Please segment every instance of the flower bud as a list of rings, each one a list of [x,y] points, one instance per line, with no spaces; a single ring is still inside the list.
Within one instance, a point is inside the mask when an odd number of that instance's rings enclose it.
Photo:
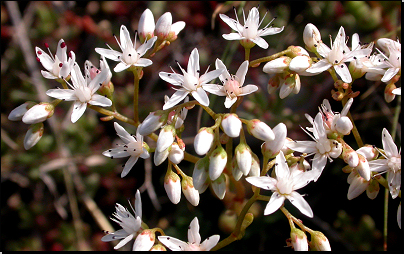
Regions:
[[[354,168],[358,166],[359,162],[359,158],[357,152],[354,151],[349,145],[344,142],[342,144],[342,157],[345,163],[347,163],[350,167]]]
[[[358,154],[359,162],[357,167],[355,168],[361,176],[362,177],[367,181],[369,181],[371,177],[371,173],[369,164],[365,157],[361,154]]]
[[[308,242],[306,234],[301,230],[297,228],[292,228],[290,233],[292,249],[293,247],[294,251],[308,251]]]
[[[359,173],[355,170],[353,170],[348,177],[347,181],[350,184],[347,195],[348,200],[351,200],[357,197],[364,192],[367,188],[369,184],[369,181],[367,181],[359,175]]]
[[[356,150],[356,152],[362,154],[368,161],[376,159],[378,157],[379,153],[378,150],[373,146],[368,144]]]
[[[395,89],[396,89],[396,87],[394,83],[389,83],[391,84],[386,85],[385,89],[384,94],[385,101],[389,103],[390,102],[394,100],[395,96],[396,95],[391,92]]]
[[[178,204],[181,198],[181,184],[180,177],[170,169],[168,169],[164,179],[164,187],[166,191],[168,197],[173,204]]]
[[[152,247],[154,245],[155,239],[155,233],[153,230],[149,229],[144,229],[136,238],[133,247],[133,251],[149,251]]]
[[[214,135],[213,130],[212,128],[202,127],[198,132],[194,140],[194,148],[196,153],[201,156],[207,153],[211,147],[214,139]]]
[[[317,49],[316,49],[321,42],[322,44],[321,35],[319,31],[316,26],[310,23],[308,23],[305,28],[303,34],[303,39],[306,46],[306,49],[312,52],[317,52]]]
[[[156,36],[157,36],[159,40],[165,40],[169,33],[171,29],[172,21],[172,16],[170,12],[166,12],[157,20],[155,28]]]
[[[167,249],[161,244],[157,244],[153,246],[150,250],[151,251],[167,251]]]
[[[236,159],[237,158],[233,157],[232,164],[232,174],[234,178],[236,181],[240,180],[240,179],[243,175],[243,173],[239,168],[237,164]]]
[[[152,112],[145,118],[141,125],[138,126],[138,131],[140,135],[145,136],[146,136],[152,133],[158,129],[167,121],[168,117],[168,115],[162,110],[157,110],[159,111]]]
[[[192,178],[193,180],[193,184],[195,188],[199,193],[203,193],[205,191],[209,184],[210,180],[208,179],[209,163],[209,157],[204,156],[206,157],[203,158],[198,160],[195,164],[193,173]]]
[[[257,119],[253,119],[249,121],[248,120],[247,127],[248,132],[256,138],[265,141],[269,140],[273,140],[275,139],[275,135],[270,127],[265,123]]]
[[[227,163],[227,154],[225,150],[220,144],[212,153],[209,158],[210,162],[209,163],[209,176],[212,181],[216,180],[221,174],[223,171]]]
[[[291,50],[291,53],[289,55],[293,57],[291,58],[294,58],[298,56],[309,56],[309,54],[303,47],[299,46],[292,46],[294,45],[290,46],[287,48]]]
[[[169,154],[169,148],[166,149],[161,152],[158,152],[157,149],[154,153],[154,163],[157,167],[158,166],[164,162],[167,158]]]
[[[250,147],[246,144],[244,143],[240,143],[235,149],[235,156],[238,167],[243,173],[245,176],[248,175],[249,172],[251,168],[252,162],[252,158],[251,151]]]
[[[268,94],[271,94],[275,92],[279,86],[280,84],[280,80],[281,78],[279,74],[275,74],[274,76],[269,79],[267,86],[267,90]]]
[[[179,164],[184,158],[184,149],[180,148],[178,144],[175,142],[174,142],[171,147],[171,149],[169,153],[168,157],[171,162],[175,164]]]
[[[366,188],[366,193],[369,198],[373,200],[374,199],[376,198],[380,190],[380,188],[379,183],[375,180],[371,179],[369,183],[369,185],[367,189]]]
[[[312,62],[311,58],[307,55],[303,55],[301,56],[297,56],[295,57],[290,61],[289,68],[291,71],[301,74],[299,73],[303,72],[310,67]]]
[[[282,73],[283,72],[287,69],[292,59],[290,57],[284,56],[282,56],[278,58],[270,61],[265,64],[263,68],[263,72],[270,74]]]
[[[212,187],[214,192],[218,198],[222,200],[224,198],[226,191],[226,178],[224,174],[221,174],[216,180],[212,181]]]
[[[344,135],[349,135],[353,127],[353,125],[350,119],[346,116],[344,116],[336,117],[338,116],[334,117],[333,123],[335,120],[335,122],[334,126],[335,130]]]
[[[31,125],[26,134],[24,140],[24,147],[27,151],[28,150],[36,144],[41,138],[43,134],[44,130],[44,126],[42,122],[38,123]]]
[[[280,98],[283,99],[287,97],[292,91],[296,94],[300,91],[301,84],[299,75],[297,74],[289,74],[288,76],[287,74],[283,80],[281,80],[280,92],[279,93]]]
[[[314,232],[310,232],[311,236],[310,247],[311,250],[322,251],[331,251],[330,243],[323,233],[319,231],[312,231]]]
[[[33,124],[42,122],[49,118],[53,115],[54,111],[54,105],[49,103],[42,102],[38,104],[37,104],[32,107],[26,112],[22,118],[22,121],[27,124]]]
[[[174,141],[176,133],[175,135],[175,128],[171,125],[166,125],[165,127],[161,129],[159,136],[157,140],[156,149],[156,151],[161,152],[168,148],[170,146],[171,146]]]
[[[258,157],[255,153],[251,153],[252,155],[252,162],[250,171],[248,176],[260,176],[261,169],[260,166],[260,162]]]
[[[20,121],[28,110],[35,105],[36,105],[36,103],[31,101],[28,101],[24,103],[13,109],[10,113],[8,117],[9,120],[12,121]]]
[[[149,40],[150,39],[154,36],[155,24],[154,18],[153,14],[150,9],[147,8],[142,14],[139,20],[138,26],[138,30],[139,36],[141,43],[144,43],[145,40]]]
[[[236,114],[232,113],[228,114],[225,114],[221,122],[221,124],[225,133],[230,137],[235,138],[239,136],[242,125],[242,123],[241,121]]]
[[[261,147],[262,153],[269,158],[274,158],[279,152],[283,147],[285,143],[287,132],[287,128],[285,124],[281,123],[280,123],[274,127],[273,131],[275,135],[275,139],[273,140],[268,140],[263,143]]]
[[[186,198],[193,206],[197,206],[199,203],[199,198],[200,200],[199,193],[194,187],[192,178],[188,176],[184,176],[182,177],[181,186],[182,190]]]
[[[183,30],[186,24],[184,21],[180,21],[173,23],[171,26],[170,31],[166,39],[167,40],[170,42],[172,42],[176,40],[177,38],[177,36],[181,30]]]

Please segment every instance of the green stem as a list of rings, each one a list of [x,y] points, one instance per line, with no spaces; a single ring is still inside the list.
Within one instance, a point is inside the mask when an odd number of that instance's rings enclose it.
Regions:
[[[352,134],[353,134],[359,148],[364,146],[364,144],[360,136],[359,132],[357,128],[350,112],[349,110],[347,114],[347,115],[349,119],[350,119],[353,125]],[[348,99],[349,98],[345,97],[342,100],[342,106],[344,107]]]
[[[267,62],[273,60],[291,52],[291,48],[290,50],[289,48],[285,50],[277,53],[270,56],[268,56],[254,60],[250,62],[249,67],[258,67],[260,63],[265,62]]]
[[[139,101],[139,87],[140,73],[142,70],[142,68],[140,67],[138,68],[134,68],[133,72],[134,76],[134,100],[133,98],[134,104],[134,124],[136,127],[140,124],[139,119],[138,105]]]
[[[245,60],[249,60],[250,56],[250,49],[252,48],[245,48]]]
[[[88,103],[88,107],[102,114],[110,116],[115,116],[113,117],[121,121],[128,123],[132,125],[137,126],[134,120],[133,120],[122,115],[117,112],[114,112],[103,108],[97,107],[99,106],[89,105]]]

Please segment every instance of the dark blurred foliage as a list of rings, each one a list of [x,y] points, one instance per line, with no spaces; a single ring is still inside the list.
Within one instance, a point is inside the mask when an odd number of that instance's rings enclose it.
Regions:
[[[116,137],[112,122],[102,122],[94,111],[88,110],[77,123],[71,125],[69,109],[72,103],[60,103],[53,117],[57,119],[58,131],[52,133],[50,126],[45,121],[45,132],[38,144],[26,152],[22,144],[28,126],[20,122],[11,122],[6,118],[11,110],[28,100],[39,102],[39,96],[19,44],[6,4],[1,2],[1,135],[1,250],[112,250],[115,243],[104,243],[100,240],[104,233],[88,209],[89,200],[93,200],[107,219],[113,214],[115,202],[129,207],[128,200],[133,203],[135,191],[145,182],[145,161],[140,159],[126,178],[120,179],[121,165],[126,159],[107,160],[101,153],[115,144]],[[44,43],[48,43],[53,54],[60,38],[64,39],[68,48],[76,53],[76,60],[82,67],[88,58],[98,67],[99,56],[93,49],[108,44],[115,49],[119,48],[112,34],[117,34],[121,25],[126,25],[132,36],[137,28],[139,17],[146,8],[151,8],[156,21],[166,10],[173,14],[173,22],[185,20],[186,26],[176,41],[153,56],[153,65],[144,69],[144,75],[140,82],[140,119],[144,119],[150,111],[161,109],[165,94],[171,95],[174,91],[156,75],[160,71],[170,71],[170,65],[177,71],[176,60],[185,67],[192,49],[198,47],[202,72],[209,66],[212,70],[216,58],[222,58],[226,48],[235,53],[226,58],[230,73],[235,73],[244,58],[244,50],[237,41],[227,42],[221,35],[231,30],[218,16],[220,12],[234,18],[233,6],[239,7],[240,2],[225,3],[221,1],[173,1],[167,2],[141,1],[125,2],[121,1],[101,2],[96,1],[34,2],[19,1],[18,6],[25,24],[33,55],[35,45],[45,50]],[[328,34],[334,38],[340,26],[344,26],[347,35],[358,33],[362,42],[374,41],[388,33],[391,39],[401,38],[401,3],[397,1],[344,2],[300,1],[254,1],[245,3],[245,13],[253,6],[260,6],[261,18],[268,9],[263,25],[276,16],[273,26],[286,26],[281,34],[263,37],[271,46],[266,50],[254,46],[251,51],[251,60],[276,53],[292,45],[304,46],[302,36],[305,25],[310,22],[318,27],[325,43],[329,45]],[[307,218],[287,202],[286,207],[309,227],[323,232],[329,239],[333,250],[383,250],[383,212],[384,192],[383,188],[375,200],[370,200],[363,194],[351,201],[347,200],[347,175],[340,170],[345,164],[338,158],[332,165],[327,165],[320,179],[301,190],[316,215],[313,219]],[[270,95],[265,91],[269,76],[262,72],[262,66],[249,69],[245,84],[257,84],[261,90],[245,98],[237,113],[246,119],[259,118],[272,127],[283,121],[288,127],[288,137],[299,140],[310,140],[300,127],[309,125],[303,113],[314,116],[324,98],[329,99],[334,111],[341,112],[341,103],[332,100],[333,79],[327,73],[301,78],[302,86],[300,93],[280,101],[278,92]],[[223,203],[209,190],[202,194],[198,208],[191,206],[182,195],[179,205],[173,205],[166,196],[163,185],[167,162],[152,170],[152,181],[157,197],[153,202],[146,191],[142,193],[143,219],[150,227],[162,227],[167,234],[186,240],[187,226],[196,215],[201,225],[201,239],[219,233],[222,240],[230,234],[218,226],[219,218],[225,211]],[[383,94],[385,83],[371,82],[361,78],[354,83],[354,91],[360,91],[360,96],[355,99],[351,111],[364,142],[381,147],[381,132],[383,127],[390,129],[397,98],[389,104],[384,101]],[[266,202],[257,201],[258,214],[241,241],[234,242],[222,250],[292,250],[285,245],[290,232],[288,223],[280,210],[269,216],[262,216]],[[132,117],[133,78],[129,72],[113,73],[117,108],[122,114]],[[401,250],[402,231],[397,227],[396,216],[399,199],[389,200],[388,250]],[[198,108],[189,111],[183,136],[187,146],[186,151],[193,153],[192,137],[197,133]],[[69,160],[74,162],[70,181],[62,169],[68,162],[58,160],[61,156],[60,145],[70,152]],[[65,182],[72,182],[79,220],[73,218],[67,192],[69,188]],[[211,96],[211,107],[216,112],[226,112],[222,97]],[[254,139],[247,140],[255,153],[259,155],[261,143]],[[179,165],[185,173],[192,176],[192,164],[184,161]],[[57,81],[43,80],[46,90],[58,86]],[[201,126],[212,125],[211,119],[203,113]],[[401,128],[398,129],[396,144],[401,147]],[[128,131],[134,133],[132,126],[122,124]],[[55,136],[62,137],[63,144],[57,144]],[[355,144],[353,137],[347,136],[348,143]],[[247,199],[252,195],[246,183]],[[120,228],[117,224],[110,221],[115,230]],[[112,70],[116,62],[108,61]],[[122,249],[131,249],[130,243]],[[38,70],[43,68],[38,62]]]

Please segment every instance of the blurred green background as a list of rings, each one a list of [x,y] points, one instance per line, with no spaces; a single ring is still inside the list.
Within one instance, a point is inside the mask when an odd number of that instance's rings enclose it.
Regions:
[[[185,67],[190,53],[196,46],[200,54],[201,71],[205,71],[208,65],[213,69],[215,58],[222,58],[225,49],[232,54],[225,56],[229,71],[234,74],[244,59],[244,50],[237,41],[229,42],[222,38],[222,34],[230,32],[230,28],[217,17],[219,12],[235,18],[232,7],[243,5],[246,13],[254,6],[260,6],[260,19],[268,9],[263,26],[276,16],[274,27],[286,26],[280,34],[263,37],[271,45],[265,50],[255,46],[251,51],[251,60],[276,53],[292,45],[304,46],[302,36],[305,25],[310,22],[317,26],[325,43],[329,45],[329,34],[334,38],[340,26],[344,27],[347,35],[358,33],[362,42],[369,43],[383,37],[401,40],[401,1],[357,1],[353,2],[291,1],[242,2],[204,1],[115,1],[107,2],[92,1],[36,2],[1,3],[1,250],[112,250],[115,243],[104,243],[100,240],[108,226],[119,229],[117,224],[109,220],[116,202],[129,208],[128,200],[133,203],[136,190],[142,189],[143,219],[150,227],[161,227],[169,235],[185,240],[188,225],[196,215],[200,221],[202,240],[214,234],[220,234],[222,240],[230,234],[218,221],[222,221],[227,207],[209,190],[203,193],[198,207],[191,206],[182,195],[179,205],[173,205],[167,198],[163,185],[167,162],[158,167],[151,167],[151,161],[139,160],[127,177],[120,178],[121,166],[125,159],[109,159],[100,154],[115,144],[116,137],[112,122],[102,122],[95,111],[87,110],[76,124],[70,122],[70,103],[60,103],[53,117],[45,122],[45,132],[39,143],[27,152],[22,145],[29,126],[21,122],[11,122],[7,118],[11,110],[26,101],[51,101],[43,92],[60,85],[55,81],[43,79],[40,73],[42,65],[35,61],[35,45],[45,50],[44,43],[48,43],[53,55],[60,37],[64,39],[69,50],[75,51],[77,63],[83,68],[87,58],[99,67],[99,55],[94,51],[94,47],[104,47],[107,42],[113,49],[119,49],[112,34],[117,34],[121,25],[126,25],[133,38],[141,14],[147,8],[151,9],[156,21],[166,10],[173,14],[173,22],[185,20],[186,26],[176,41],[153,56],[153,65],[144,69],[144,75],[140,83],[140,120],[144,119],[149,112],[161,109],[165,94],[171,95],[174,91],[156,75],[160,71],[170,71],[169,65],[177,71],[176,59]],[[313,219],[309,219],[287,203],[287,208],[310,228],[321,231],[328,237],[333,250],[351,250],[374,251],[383,249],[383,216],[384,188],[375,200],[370,200],[363,194],[349,202],[346,197],[349,186],[346,181],[348,175],[342,172],[343,162],[339,159],[326,167],[320,179],[299,191],[309,203],[315,215]],[[269,76],[262,72],[262,66],[249,69],[245,84],[254,84],[260,87],[259,91],[245,98],[237,113],[246,119],[259,118],[272,127],[283,121],[288,127],[288,137],[299,140],[310,139],[298,126],[308,126],[304,113],[314,116],[324,98],[329,99],[334,111],[341,112],[341,103],[331,100],[332,78],[326,73],[311,77],[301,77],[302,87],[300,93],[280,100],[278,91],[270,95],[265,91]],[[397,99],[387,104],[383,97],[385,83],[368,81],[362,78],[354,82],[354,91],[360,91],[360,95],[354,101],[351,111],[364,142],[381,147],[381,132],[384,127],[390,130]],[[291,229],[280,210],[269,216],[262,216],[266,203],[257,201],[257,215],[241,241],[234,242],[222,250],[292,250],[285,245]],[[120,113],[132,118],[133,77],[130,72],[113,73],[117,108]],[[402,231],[397,227],[396,217],[399,200],[389,200],[388,250],[401,250]],[[183,136],[188,152],[193,153],[193,137],[197,131],[198,108],[189,111]],[[227,112],[223,105],[223,97],[210,96],[212,109],[216,112]],[[248,143],[256,154],[260,155],[260,141],[248,139]],[[184,172],[192,176],[192,164],[184,161],[179,165]],[[24,34],[16,33],[15,19],[22,19]],[[203,113],[201,126],[211,126],[211,120]],[[395,138],[397,146],[401,148],[401,125]],[[354,149],[358,149],[352,136],[345,139]],[[251,197],[251,190],[243,179],[246,188],[246,198]],[[131,126],[122,124],[133,135],[136,130]],[[108,60],[111,70],[117,63]],[[132,243],[121,249],[130,250]]]

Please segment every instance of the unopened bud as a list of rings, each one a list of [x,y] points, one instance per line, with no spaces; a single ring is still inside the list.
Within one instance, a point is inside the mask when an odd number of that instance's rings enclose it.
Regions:
[[[164,179],[164,187],[166,191],[168,197],[173,204],[178,204],[181,198],[181,184],[180,177],[170,169],[168,169]]]
[[[193,206],[197,206],[199,203],[199,198],[200,200],[199,193],[196,189],[195,189],[193,184],[193,180],[191,177],[183,175],[185,176],[182,177],[181,186],[182,190],[186,198]]]
[[[303,39],[307,49],[312,52],[317,52],[317,48],[320,43],[322,43],[321,36],[320,32],[319,31],[316,26],[310,23],[308,23],[305,28],[303,34]]]
[[[380,186],[377,180],[373,180],[370,180],[368,188],[366,189],[366,193],[369,198],[371,199],[375,199],[377,196],[380,190]]]
[[[282,73],[286,71],[292,59],[290,57],[284,56],[280,56],[282,57],[277,58],[266,63],[263,68],[263,72],[270,74]]]
[[[153,246],[150,250],[151,251],[166,251],[167,249],[161,244],[157,244]]]
[[[358,154],[359,162],[357,167],[355,168],[361,176],[362,177],[367,181],[369,181],[371,177],[371,173],[369,164],[365,157],[361,154]]]
[[[311,66],[312,60],[308,55],[304,55],[300,56],[297,56],[293,58],[290,62],[289,67],[290,70],[294,72],[299,73],[303,72]]]
[[[43,134],[44,130],[44,126],[42,122],[38,123],[31,125],[26,134],[24,140],[24,147],[27,151],[28,150],[34,146],[41,138]]]
[[[35,105],[36,105],[36,103],[31,101],[28,101],[24,103],[13,109],[10,113],[8,117],[9,120],[12,121],[20,121],[28,110]]]
[[[279,152],[283,147],[285,143],[287,132],[287,128],[285,124],[281,123],[277,125],[272,129],[275,135],[275,139],[273,140],[268,140],[263,143],[261,147],[262,153],[269,158],[274,158]]]
[[[184,149],[180,148],[178,144],[175,142],[174,142],[171,147],[171,149],[169,153],[168,157],[171,162],[175,164],[179,164],[184,158]]]
[[[284,80],[282,82],[281,80],[282,84],[280,87],[280,90],[279,95],[281,99],[283,99],[287,97],[291,92],[294,92],[296,94],[300,91],[301,85],[300,79],[299,75],[294,73],[295,74],[290,74],[285,76]]]
[[[250,147],[246,144],[244,143],[240,143],[235,149],[235,156],[238,167],[243,173],[245,176],[248,175],[249,172],[251,168],[252,162],[252,158],[251,151]]]
[[[308,251],[308,242],[306,234],[301,230],[297,228],[292,228],[290,233],[292,249],[293,247],[294,251]]]
[[[208,179],[209,171],[209,157],[204,156],[206,157],[203,158],[198,160],[195,164],[193,173],[192,177],[193,181],[193,184],[195,188],[199,193],[203,193],[206,189],[208,187],[209,183],[210,180]]]
[[[292,45],[287,48],[292,52],[289,55],[293,58],[297,56],[309,56],[309,54],[303,47],[299,46],[294,46]]]
[[[272,129],[265,123],[257,119],[253,119],[249,121],[248,120],[247,127],[248,132],[256,138],[265,141],[269,140],[273,140],[275,139],[275,135]]]
[[[149,40],[150,39],[154,36],[155,24],[154,18],[153,14],[150,9],[147,8],[142,14],[139,20],[138,26],[138,30],[139,36],[141,43],[144,43],[145,40]]]
[[[347,163],[350,167],[354,168],[358,166],[359,160],[357,152],[350,147],[347,143],[343,142],[342,143],[342,157],[345,163]]]
[[[133,245],[133,251],[149,251],[152,247],[154,245],[155,239],[155,231],[150,229],[145,229],[137,236]]]
[[[161,152],[158,152],[157,149],[154,153],[154,163],[157,167],[158,166],[164,162],[167,158],[169,154],[169,148],[166,149]]]
[[[221,174],[216,180],[212,181],[212,187],[214,192],[219,199],[223,199],[225,195],[226,191],[226,178],[224,174]]]
[[[345,116],[341,116],[336,119],[334,119],[335,123],[334,126],[335,130],[344,135],[349,135],[353,127],[353,125],[349,117]]]
[[[311,236],[310,247],[311,250],[322,251],[331,251],[330,243],[323,233],[319,231],[312,231],[314,232],[310,232]]]
[[[158,129],[166,122],[168,118],[168,114],[166,113],[162,110],[157,110],[159,111],[152,112],[145,118],[141,125],[138,126],[138,131],[140,135],[145,136],[146,136],[152,133]]]
[[[54,105],[49,103],[42,102],[38,104],[37,104],[32,107],[26,112],[22,118],[22,121],[27,124],[33,124],[42,122],[49,118],[53,115],[54,111]]]
[[[241,121],[236,114],[232,113],[228,114],[225,114],[221,122],[221,124],[225,133],[230,137],[234,138],[239,136],[240,135],[240,131],[242,126],[242,122]]]
[[[274,76],[269,79],[267,86],[267,90],[268,94],[271,94],[275,92],[279,86],[280,84],[280,80],[281,78],[279,74],[275,74]]]
[[[176,133],[175,128],[171,125],[166,125],[165,127],[161,129],[159,136],[157,140],[156,149],[156,151],[161,152],[168,148],[170,146],[171,146],[174,141]]]
[[[378,157],[379,153],[378,150],[373,146],[368,144],[356,150],[356,152],[362,154],[368,161],[376,159]]]
[[[389,83],[391,84],[386,85],[384,93],[384,97],[387,103],[388,101],[388,103],[394,100],[395,96],[395,93],[394,95],[393,90],[397,88],[395,84],[393,83]]]
[[[155,30],[156,34],[155,34],[158,38],[158,39],[162,41],[165,40],[169,33],[171,28],[172,22],[172,16],[170,12],[166,12],[158,19],[156,23]]]
[[[214,135],[213,130],[212,128],[202,127],[198,132],[194,140],[194,148],[196,153],[201,156],[207,153],[211,147],[214,139]]]
[[[209,158],[210,159],[209,166],[209,176],[212,181],[216,180],[222,173],[226,165],[227,161],[227,154],[225,150],[220,144],[212,153]]]

